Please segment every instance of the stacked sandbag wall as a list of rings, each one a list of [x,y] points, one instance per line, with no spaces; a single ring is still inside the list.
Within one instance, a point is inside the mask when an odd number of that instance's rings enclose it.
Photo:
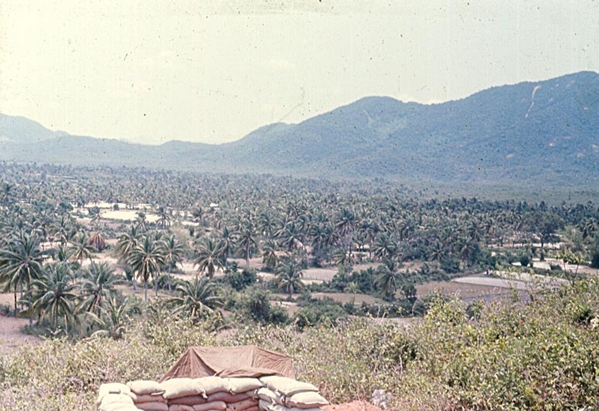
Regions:
[[[159,383],[155,381],[140,380],[122,384],[117,383],[105,384],[100,387],[97,403],[100,411],[131,411],[135,410],[152,411],[283,411],[298,409],[308,411],[329,403],[318,394],[317,388],[311,384],[300,382],[290,378],[270,376],[259,379],[242,377],[234,378],[224,378],[213,376],[198,378],[175,378]]]
[[[264,386],[255,391],[259,398],[259,409],[267,411],[315,411],[320,410],[320,407],[327,405],[328,401],[320,395],[316,386],[306,382],[301,382],[290,378],[278,376],[266,376],[259,378]]]

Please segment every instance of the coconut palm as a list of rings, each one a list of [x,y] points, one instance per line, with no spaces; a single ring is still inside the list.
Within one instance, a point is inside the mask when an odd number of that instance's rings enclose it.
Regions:
[[[77,301],[79,297],[75,292],[77,285],[73,278],[72,272],[67,264],[61,263],[53,263],[47,265],[44,269],[41,276],[32,282],[28,293],[32,303],[31,308],[27,311],[27,315],[32,316],[37,315],[39,320],[49,319],[53,328],[57,328],[59,319],[63,319],[67,331],[72,321],[75,317]]]
[[[44,255],[40,248],[39,237],[22,232],[10,240],[7,248],[0,250],[0,284],[3,284],[5,292],[12,289],[14,293],[14,306],[15,314],[17,311],[17,289],[23,298],[24,290],[33,281],[41,276],[43,269],[43,263]]]
[[[278,288],[288,293],[290,297],[292,296],[295,291],[301,291],[305,287],[301,279],[303,275],[300,264],[292,256],[283,258],[277,267],[276,271],[278,286]]]
[[[277,249],[278,249],[276,242],[272,240],[267,240],[262,247],[262,262],[268,269],[273,270],[276,268],[278,261]]]
[[[221,268],[222,269],[224,265],[221,258],[222,253],[215,240],[205,237],[198,247],[197,255],[193,262],[197,267],[198,273],[206,273],[209,279],[212,279],[217,269]]]
[[[169,292],[172,292],[171,278],[171,274],[172,270],[176,269],[178,263],[182,261],[183,255],[185,250],[182,244],[178,241],[174,235],[172,235],[162,240],[162,246],[164,254],[166,260],[166,264],[168,271],[168,284]]]
[[[143,281],[144,285],[144,298],[147,302],[147,287],[150,279],[154,279],[156,297],[158,294],[158,277],[161,269],[166,263],[166,258],[162,247],[159,241],[155,241],[150,234],[142,237],[138,245],[132,249],[127,262],[135,276]]]
[[[396,255],[398,247],[396,242],[392,235],[386,232],[383,232],[378,235],[375,240],[374,247],[373,251],[375,256],[381,259],[391,259]]]
[[[121,300],[113,296],[107,297],[104,304],[100,307],[99,314],[86,313],[100,329],[92,334],[92,337],[107,337],[116,340],[121,339],[125,334],[130,316],[133,312],[137,311],[135,305],[129,297]]]
[[[221,250],[223,263],[225,267],[228,265],[228,256],[232,253],[235,246],[235,239],[233,234],[225,225],[222,230],[220,230],[218,237],[218,248]]]
[[[116,254],[118,258],[124,261],[128,259],[131,252],[138,244],[140,235],[137,226],[134,225],[130,226],[128,231],[122,234],[118,238],[117,243],[115,249]]]
[[[158,206],[157,213],[158,217],[157,224],[163,228],[170,226],[171,220],[171,215],[170,215],[165,207],[160,206],[159,208]]]
[[[83,260],[88,259],[91,261],[93,256],[93,253],[97,251],[94,246],[89,244],[88,240],[82,232],[72,240],[69,246],[71,253],[72,258],[77,261],[81,264]]]
[[[237,246],[242,250],[246,261],[246,267],[249,268],[250,264],[249,262],[251,254],[252,249],[256,247],[256,234],[253,223],[250,219],[247,219],[242,222],[239,230],[236,235],[237,242]]]
[[[168,301],[172,306],[176,307],[174,311],[177,314],[184,314],[195,322],[213,313],[215,309],[223,306],[223,299],[217,295],[215,288],[215,283],[209,278],[196,276],[192,282],[185,282],[178,284],[175,291],[177,295]]]
[[[381,293],[391,299],[393,299],[396,291],[399,285],[399,265],[397,261],[389,259],[386,259],[377,269],[377,275],[375,278],[375,286],[380,289]]]
[[[92,262],[89,267],[83,270],[80,280],[82,300],[79,309],[91,312],[99,313],[102,307],[103,301],[114,296],[116,292],[115,286],[120,283],[120,278],[114,274],[114,268],[104,262],[98,263]]]

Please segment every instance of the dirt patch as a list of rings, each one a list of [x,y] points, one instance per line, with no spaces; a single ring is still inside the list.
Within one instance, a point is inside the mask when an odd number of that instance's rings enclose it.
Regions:
[[[40,344],[42,340],[39,337],[23,334],[21,330],[25,325],[29,324],[29,319],[17,318],[0,315],[0,354],[11,353],[23,345],[31,345]],[[6,305],[13,308],[14,302],[14,296],[10,293],[0,294],[0,305]]]
[[[0,354],[12,353],[22,346],[27,345],[34,345],[41,344],[42,340],[38,337],[24,334],[21,331],[23,327],[29,323],[28,319],[0,316]]]

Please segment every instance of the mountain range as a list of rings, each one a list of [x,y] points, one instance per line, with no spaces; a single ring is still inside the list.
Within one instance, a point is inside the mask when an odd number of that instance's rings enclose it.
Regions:
[[[430,105],[399,101],[389,97],[368,97],[297,124],[276,123],[258,129],[237,141],[219,145],[173,141],[157,146],[134,144],[116,140],[79,136],[49,130],[32,120],[0,114],[0,161],[49,163],[79,165],[138,166],[156,168],[225,173],[265,173],[340,179],[369,179],[378,177],[406,182],[425,182],[459,184],[518,184],[546,187],[565,185],[572,187],[599,187],[599,73],[581,72],[543,81],[493,87],[460,100]]]

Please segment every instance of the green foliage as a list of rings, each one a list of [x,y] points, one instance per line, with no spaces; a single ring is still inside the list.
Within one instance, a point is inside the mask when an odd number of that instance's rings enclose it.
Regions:
[[[327,299],[319,300],[311,299],[309,303],[305,303],[293,317],[292,322],[301,329],[305,329],[307,327],[312,327],[323,324],[334,324],[337,320],[346,316],[341,304],[335,302],[331,299]]]
[[[248,319],[255,322],[265,324],[283,324],[287,323],[289,319],[286,311],[281,307],[271,305],[270,294],[268,291],[254,287],[249,287],[237,301],[235,305],[235,310],[238,316],[243,319]]]
[[[227,270],[226,277],[226,281],[234,290],[238,291],[242,291],[246,288],[256,283],[257,279],[256,271],[253,269],[244,268],[244,269],[240,271],[236,268],[232,270]]]

